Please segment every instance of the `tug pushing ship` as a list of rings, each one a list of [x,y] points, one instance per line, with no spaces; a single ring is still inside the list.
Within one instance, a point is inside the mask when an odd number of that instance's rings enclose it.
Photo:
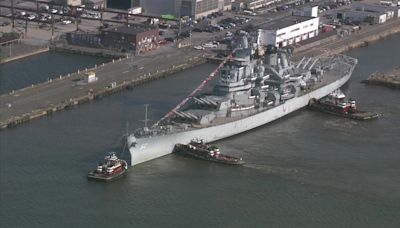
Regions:
[[[88,179],[103,181],[111,181],[120,177],[121,177],[126,174],[128,167],[128,165],[126,161],[118,158],[114,152],[110,152],[105,156],[104,160],[100,163],[99,164],[95,170],[91,171],[88,175]]]
[[[375,119],[381,116],[377,113],[371,112],[358,110],[356,106],[356,101],[351,99],[347,100],[345,95],[339,88],[331,93],[327,96],[319,100],[311,99],[309,103],[309,108],[331,114],[348,118],[358,120],[366,120]]]
[[[240,165],[244,164],[243,158],[238,158],[220,153],[219,148],[214,145],[206,144],[204,140],[198,139],[194,139],[188,144],[179,144],[179,143],[175,145],[174,152],[191,157],[208,161],[220,163],[230,165]]]

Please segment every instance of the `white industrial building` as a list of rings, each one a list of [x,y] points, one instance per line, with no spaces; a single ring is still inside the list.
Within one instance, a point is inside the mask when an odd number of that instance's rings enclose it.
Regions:
[[[387,18],[387,17],[386,13],[373,12],[367,11],[363,11],[345,10],[341,10],[336,12],[336,18],[343,21],[356,22],[368,22],[376,24],[380,24],[386,22]]]
[[[283,47],[294,44],[307,39],[312,38],[318,35],[319,17],[309,17],[295,16],[291,15],[283,18],[279,20],[273,21],[265,25],[258,30],[258,45],[273,45],[279,47]]]
[[[318,7],[317,5],[315,6],[305,6],[301,9],[293,9],[292,11],[292,15],[296,16],[311,17],[318,17]]]
[[[369,4],[358,2],[356,2],[352,4],[352,8],[353,10],[362,11],[377,12],[382,13],[386,13],[387,20],[388,19],[390,19],[395,17],[395,16],[399,17],[400,8],[398,7],[394,7],[381,5],[375,4]]]
[[[353,3],[351,9],[338,10],[335,14],[336,18],[344,21],[359,22],[367,22],[379,24],[386,22],[386,21],[395,17],[399,17],[399,12],[400,14],[399,8],[380,5],[378,4],[370,4],[362,3],[356,2],[358,3]]]
[[[260,8],[265,7],[275,2],[278,2],[278,0],[236,0],[236,1],[232,3],[235,7],[236,8],[251,10],[254,10]]]

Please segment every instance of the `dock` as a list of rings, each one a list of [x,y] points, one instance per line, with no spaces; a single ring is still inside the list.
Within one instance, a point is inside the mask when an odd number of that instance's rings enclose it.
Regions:
[[[186,49],[168,53],[169,59],[164,55],[159,55],[145,56],[141,58],[136,58],[134,63],[130,57],[115,59],[108,63],[99,65],[92,68],[80,70],[74,73],[62,75],[55,79],[49,79],[48,81],[8,93],[0,95],[0,130],[18,125],[40,117],[47,116],[59,111],[68,109],[81,104],[132,88],[141,84],[171,75],[182,70],[207,62],[200,52],[192,52]],[[94,72],[98,80],[89,84],[83,81],[84,75],[89,72]],[[154,66],[154,62],[157,62],[157,66]],[[181,57],[186,55],[186,59]]]

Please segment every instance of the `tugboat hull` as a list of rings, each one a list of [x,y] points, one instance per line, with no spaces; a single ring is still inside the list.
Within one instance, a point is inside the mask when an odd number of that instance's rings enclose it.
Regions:
[[[87,177],[90,180],[95,180],[99,181],[110,182],[114,180],[118,179],[126,175],[127,171],[127,169],[124,169],[124,170],[119,173],[118,173],[114,175],[108,175],[96,173],[95,171],[90,172]]]
[[[208,154],[207,153],[207,152],[204,153],[198,150],[202,150],[200,149],[193,149],[191,148],[187,145],[181,144],[177,144],[174,149],[174,152],[185,156],[203,160],[229,165],[243,165],[245,162],[240,158],[238,158],[222,154],[220,154],[217,156],[212,156]]]
[[[90,180],[95,180],[108,182],[119,178],[123,176],[127,173],[128,165],[128,164],[125,160],[119,159],[116,157],[114,153],[110,153],[110,155],[106,156],[103,162],[99,165],[97,169],[92,171],[88,173],[87,178]]]
[[[379,118],[380,115],[377,113],[362,111],[357,110],[356,112],[352,112],[344,113],[340,111],[329,105],[326,105],[318,101],[313,100],[315,101],[310,101],[308,107],[313,110],[319,111],[330,114],[347,118],[358,120],[369,120]]]

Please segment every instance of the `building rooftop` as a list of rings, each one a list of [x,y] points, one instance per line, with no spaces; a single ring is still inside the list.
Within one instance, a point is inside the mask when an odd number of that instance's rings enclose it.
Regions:
[[[276,30],[280,29],[293,25],[297,23],[303,22],[314,18],[310,17],[298,16],[287,16],[278,20],[272,21],[260,26],[261,29],[270,30]]]
[[[141,25],[130,25],[128,26],[112,27],[104,29],[101,31],[108,32],[112,32],[124,34],[130,35],[134,35],[147,31],[154,29],[155,29],[154,27]]]
[[[362,11],[358,10],[346,9],[339,9],[341,10],[337,10],[336,13],[338,12],[343,13],[349,12],[359,14],[359,15],[362,14],[368,15],[379,16],[384,14],[386,13],[382,13],[373,11]]]

